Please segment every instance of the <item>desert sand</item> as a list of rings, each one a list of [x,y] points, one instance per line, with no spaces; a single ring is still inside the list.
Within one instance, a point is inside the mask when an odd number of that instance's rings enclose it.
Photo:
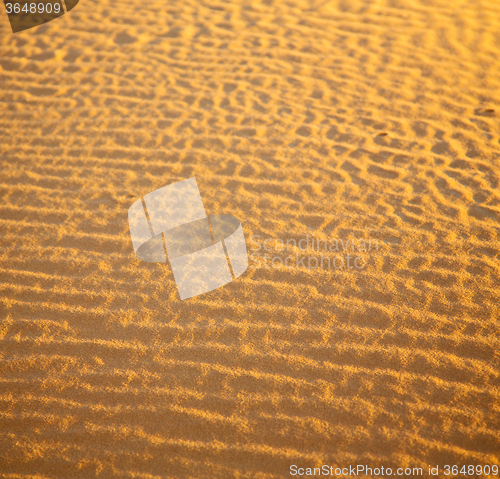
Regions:
[[[3,5],[0,20],[0,472],[1,478],[290,478],[290,466],[311,467],[362,464],[395,468],[439,466],[452,465],[500,464],[500,132],[500,3],[494,0],[393,0],[117,1],[82,0],[71,13],[37,28],[12,35]],[[363,253],[364,268],[265,267],[252,262],[240,279],[209,293],[181,302],[169,264],[144,263],[134,256],[126,215],[132,202],[157,188],[195,176],[208,214],[231,214],[241,220],[250,256],[255,237],[276,247],[280,239],[370,239],[380,246]]]

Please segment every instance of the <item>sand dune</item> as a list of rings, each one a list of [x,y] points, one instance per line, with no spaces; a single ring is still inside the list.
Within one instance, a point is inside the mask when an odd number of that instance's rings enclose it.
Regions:
[[[0,476],[7,478],[269,478],[288,477],[291,463],[302,466],[366,464],[396,468],[500,463],[500,242],[500,168],[499,99],[500,5],[493,0],[307,1],[303,0],[143,2],[83,0],[70,14],[35,29],[12,35],[5,11],[0,20],[0,420]],[[272,240],[273,249],[280,239],[375,239],[379,247],[363,253],[366,265],[363,269],[252,267],[235,282],[205,295],[181,302],[169,265],[139,262],[134,256],[127,224],[128,206],[154,189],[195,176],[208,214],[232,214],[241,220],[249,248],[252,236]]]

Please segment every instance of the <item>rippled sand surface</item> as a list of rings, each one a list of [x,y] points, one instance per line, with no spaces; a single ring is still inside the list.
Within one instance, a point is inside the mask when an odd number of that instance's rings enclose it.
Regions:
[[[500,463],[500,191],[499,97],[500,79],[500,5],[497,1],[392,0],[118,1],[83,0],[70,14],[38,28],[12,35],[4,9],[0,19],[0,474],[4,478],[290,478],[289,466],[366,464],[395,467]],[[249,248],[252,238],[372,238],[380,246],[366,253],[364,269],[251,267],[237,281],[210,293],[181,302],[169,265],[139,262],[134,256],[127,225],[127,208],[138,198],[161,186],[195,176],[208,214],[232,214],[241,220]]]

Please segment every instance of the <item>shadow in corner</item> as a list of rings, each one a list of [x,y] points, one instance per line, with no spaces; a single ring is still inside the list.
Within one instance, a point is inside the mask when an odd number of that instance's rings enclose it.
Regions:
[[[74,8],[78,4],[79,0],[4,0],[5,7],[7,12],[13,33],[23,31],[44,24],[62,16]]]

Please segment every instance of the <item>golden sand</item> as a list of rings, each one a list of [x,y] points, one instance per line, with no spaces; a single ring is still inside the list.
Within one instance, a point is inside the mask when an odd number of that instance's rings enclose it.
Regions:
[[[290,478],[290,466],[367,464],[389,467],[424,467],[451,464],[500,464],[500,191],[499,97],[500,89],[500,3],[494,0],[393,0],[117,1],[82,0],[70,14],[37,28],[12,35],[4,9],[0,17],[0,474],[2,478]],[[252,238],[376,239],[381,247],[368,252],[364,269],[252,267],[227,287],[181,302],[169,265],[139,262],[134,256],[127,223],[127,208],[139,197],[165,185],[195,176],[208,214],[232,214],[241,220],[249,248]]]

